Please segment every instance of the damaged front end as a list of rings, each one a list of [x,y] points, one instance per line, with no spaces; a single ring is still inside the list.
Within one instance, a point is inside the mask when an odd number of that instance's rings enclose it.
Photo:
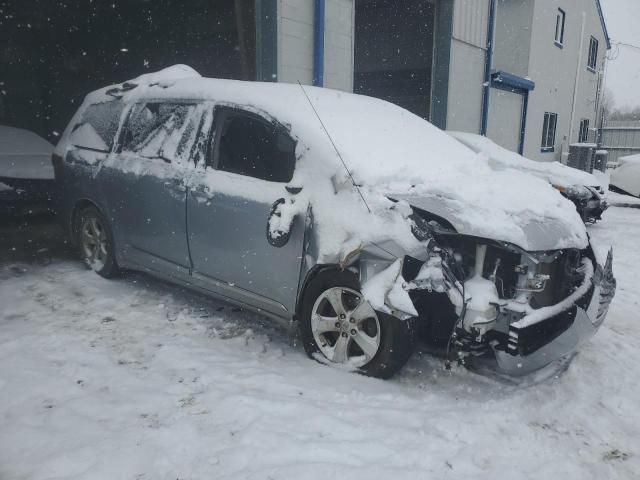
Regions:
[[[420,258],[406,255],[399,260],[392,260],[372,251],[363,251],[359,259],[359,269],[365,295],[374,305],[400,318],[418,317],[420,329],[427,340],[442,348],[448,359],[453,356],[463,363],[470,364],[490,362],[499,372],[514,376],[524,375],[541,368],[573,351],[584,341],[590,338],[603,322],[616,289],[616,283],[612,270],[612,250],[603,264],[599,264],[592,248],[529,252],[511,244],[459,234],[447,228],[435,228],[423,221],[419,233],[427,246],[425,255]]]
[[[589,224],[595,223],[602,219],[602,215],[608,208],[608,204],[604,197],[604,190],[600,187],[591,187],[574,185],[568,187],[554,186],[563,196],[573,202],[584,223]]]

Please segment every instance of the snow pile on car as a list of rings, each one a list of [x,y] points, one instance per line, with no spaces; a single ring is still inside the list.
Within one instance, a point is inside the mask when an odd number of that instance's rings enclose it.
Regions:
[[[424,120],[399,107],[378,99],[327,89],[284,84],[205,79],[187,67],[178,66],[95,92],[87,97],[86,104],[111,100],[110,92],[120,87],[122,97],[130,102],[145,98],[202,99],[228,106],[237,106],[273,119],[286,126],[297,141],[296,153],[298,161],[291,185],[304,187],[299,195],[287,195],[283,188],[277,187],[287,201],[281,208],[281,217],[286,218],[306,208],[309,200],[313,208],[314,224],[320,232],[320,261],[341,260],[353,250],[368,244],[392,240],[408,254],[422,245],[411,233],[411,210],[405,202],[396,203],[388,198],[409,195],[408,199],[427,197],[443,203],[450,214],[447,218],[460,233],[488,237],[516,244],[526,249],[537,249],[531,238],[532,227],[544,230],[546,225],[564,225],[560,235],[546,235],[545,249],[559,248],[585,248],[588,242],[584,226],[574,207],[546,182],[522,173],[496,169],[484,155],[478,155]],[[212,191],[229,192],[233,176],[226,176],[224,183],[214,174],[209,186]],[[256,180],[256,189],[242,193],[248,198],[265,198],[265,182]],[[136,88],[123,88],[128,84],[139,84]],[[360,191],[351,183],[350,172]],[[342,156],[343,164],[333,145]]]
[[[19,179],[35,179],[48,180],[53,179],[54,175],[51,157],[53,146],[47,141],[31,131],[0,125],[0,177]]]
[[[566,188],[574,185],[598,187],[602,182],[594,175],[562,164],[556,161],[550,162],[537,162],[529,159],[519,154],[506,149],[495,143],[486,137],[465,132],[447,131],[448,134],[476,152],[485,154],[489,159],[490,164],[495,170],[514,169],[525,171],[545,180],[553,185]]]
[[[635,196],[640,196],[640,155],[632,155],[619,158],[620,166],[611,173],[611,184],[621,190]]]

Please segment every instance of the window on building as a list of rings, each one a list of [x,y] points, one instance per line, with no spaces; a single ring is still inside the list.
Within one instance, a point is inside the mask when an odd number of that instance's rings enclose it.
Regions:
[[[599,44],[598,40],[591,36],[589,47],[588,62],[588,68],[593,71],[596,72],[598,53]]]
[[[588,141],[589,131],[589,126],[590,122],[589,119],[584,119],[580,121],[580,126],[578,142],[582,143],[586,143]]]
[[[281,128],[255,115],[231,109],[221,109],[215,123],[220,126],[214,153],[214,165],[217,169],[269,181],[286,183],[291,180],[295,166],[295,141]]]
[[[541,148],[543,152],[553,152],[555,147],[556,132],[557,120],[558,115],[556,113],[552,113],[546,112],[544,118],[542,136]]]
[[[561,9],[558,9],[556,21],[555,38],[555,43],[559,46],[563,46],[564,42],[565,25],[566,15],[565,11]]]

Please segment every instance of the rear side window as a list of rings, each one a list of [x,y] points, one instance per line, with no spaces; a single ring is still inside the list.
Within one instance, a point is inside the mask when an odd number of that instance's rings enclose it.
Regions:
[[[195,104],[148,103],[135,106],[131,113],[123,141],[122,151],[133,153],[146,158],[155,159],[162,159],[166,161],[184,161],[188,160],[203,108]]]
[[[124,106],[122,102],[118,100],[111,101],[93,104],[88,106],[83,113],[80,122],[74,126],[70,138],[70,142],[77,147],[104,152],[108,152],[112,149],[114,141],[119,125],[121,116]]]
[[[295,149],[296,143],[281,126],[269,122],[256,115],[231,109],[220,109],[216,118],[216,126],[218,131],[214,151],[214,167],[221,170],[269,181],[286,183],[292,179],[295,166]]]

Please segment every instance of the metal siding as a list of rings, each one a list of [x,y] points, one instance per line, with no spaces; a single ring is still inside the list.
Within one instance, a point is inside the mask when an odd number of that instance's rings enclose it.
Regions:
[[[609,150],[609,161],[615,161],[622,156],[636,154],[640,154],[640,122],[634,121],[611,121],[606,123],[601,131],[601,137],[602,149]]]
[[[326,87],[353,92],[354,62],[354,52],[355,0],[326,0],[326,18],[324,79]]]
[[[488,0],[455,0],[453,28],[453,37],[459,40],[481,48],[485,48],[487,41],[487,33],[489,5]]]
[[[278,0],[278,27],[277,31],[278,45],[277,63],[278,81],[294,83],[298,81],[304,84],[311,84],[313,79],[314,13],[314,2],[298,2],[294,0]]]

